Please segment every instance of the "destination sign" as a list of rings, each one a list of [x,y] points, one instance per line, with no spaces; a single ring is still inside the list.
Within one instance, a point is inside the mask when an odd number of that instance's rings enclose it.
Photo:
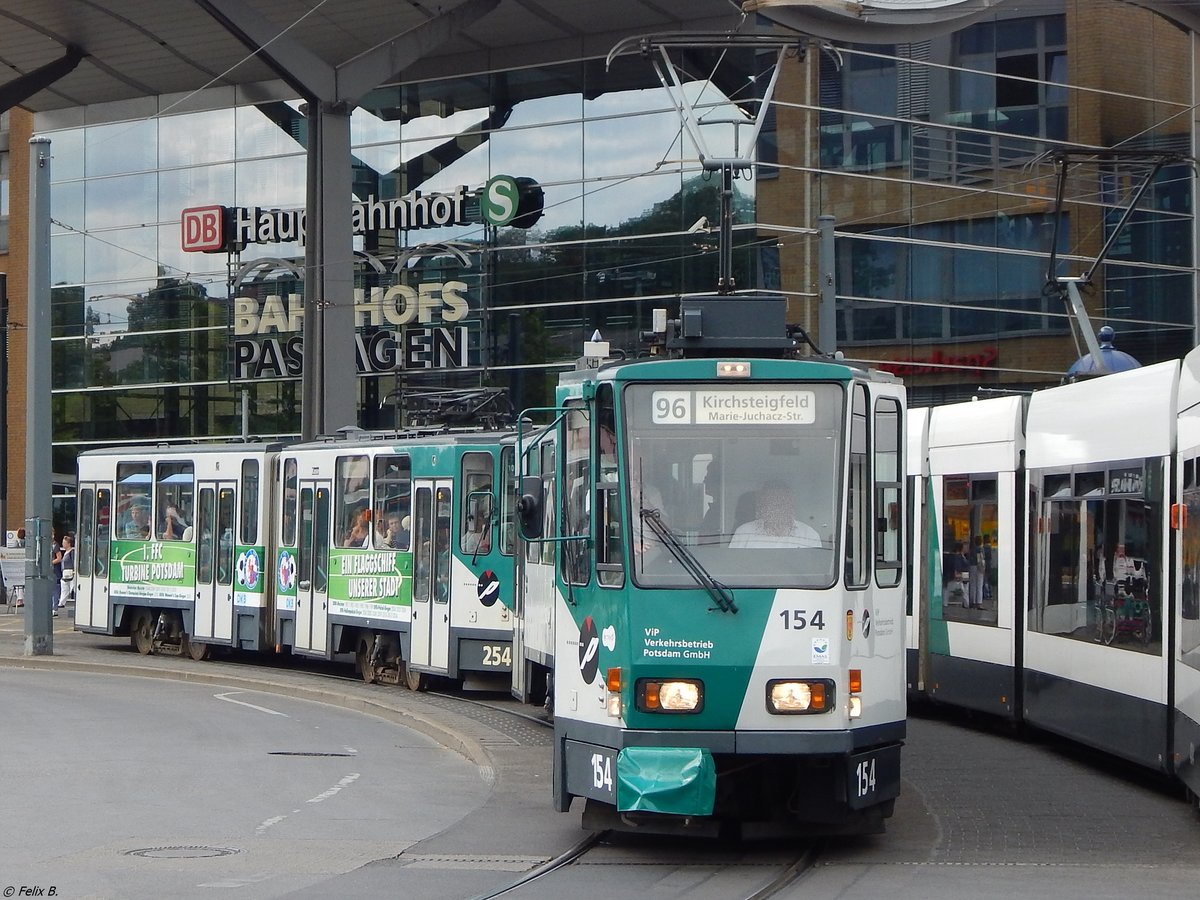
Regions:
[[[755,389],[733,389],[657,390],[652,393],[652,423],[656,425],[739,425],[756,424],[779,425],[808,425],[815,421],[816,395],[812,390],[759,388]]]

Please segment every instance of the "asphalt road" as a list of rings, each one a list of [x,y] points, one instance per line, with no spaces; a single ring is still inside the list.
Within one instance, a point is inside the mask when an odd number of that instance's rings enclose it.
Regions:
[[[0,668],[5,756],[0,771],[3,822],[0,887],[55,887],[57,896],[147,898],[235,892],[239,898],[277,897],[400,852],[471,814],[489,795],[491,774],[418,733],[379,719],[320,704],[245,690],[148,679]]]

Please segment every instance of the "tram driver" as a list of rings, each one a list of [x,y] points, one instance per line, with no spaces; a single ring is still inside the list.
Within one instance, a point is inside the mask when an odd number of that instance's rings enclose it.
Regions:
[[[755,504],[756,518],[742,525],[735,530],[729,545],[732,549],[741,548],[767,549],[821,547],[820,538],[814,528],[794,518],[796,499],[792,488],[781,480],[766,481],[756,495]]]

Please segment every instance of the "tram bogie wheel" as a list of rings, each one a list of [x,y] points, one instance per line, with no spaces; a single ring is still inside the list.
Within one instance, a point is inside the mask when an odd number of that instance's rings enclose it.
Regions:
[[[186,652],[189,657],[197,662],[202,661],[208,656],[209,650],[209,644],[205,642],[201,642],[193,640],[189,636],[185,636]]]
[[[138,653],[144,655],[150,654],[153,649],[153,627],[150,611],[142,609],[135,612],[130,627],[131,644]]]
[[[364,682],[368,684],[376,683],[377,676],[372,661],[376,639],[374,633],[365,632],[360,635],[356,652],[356,665]]]
[[[415,692],[419,692],[427,690],[429,683],[429,677],[424,673],[414,671],[410,666],[406,666],[404,679],[406,684],[409,689]]]

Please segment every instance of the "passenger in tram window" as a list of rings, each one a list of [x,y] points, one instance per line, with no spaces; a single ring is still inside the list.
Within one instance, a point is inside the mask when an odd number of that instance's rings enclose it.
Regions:
[[[410,519],[407,515],[402,519],[398,513],[389,513],[380,521],[376,536],[378,546],[387,549],[408,549],[410,536],[408,526]]]
[[[370,535],[370,527],[371,515],[369,509],[363,504],[355,511],[352,523],[344,538],[342,546],[349,548],[356,548],[368,546]]]
[[[164,509],[161,519],[160,535],[162,540],[182,540],[187,526],[177,507],[167,504]]]
[[[141,503],[134,503],[130,508],[128,517],[122,529],[122,537],[128,539],[147,540],[150,532],[148,510],[147,506]]]
[[[784,482],[772,480],[765,483],[756,495],[756,518],[736,529],[730,542],[730,548],[744,548],[763,549],[821,547],[820,537],[812,527],[795,519],[796,499],[792,488]]]

